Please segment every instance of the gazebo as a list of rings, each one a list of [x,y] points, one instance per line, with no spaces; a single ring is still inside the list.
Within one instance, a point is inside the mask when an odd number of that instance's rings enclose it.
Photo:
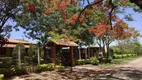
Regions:
[[[73,51],[74,47],[77,47],[79,45],[75,43],[76,42],[65,40],[49,40],[46,44],[45,46],[51,47],[52,63],[54,63],[54,68],[56,64],[56,48],[59,47],[69,47],[71,59],[71,66],[74,66],[75,64],[74,58],[74,54]]]

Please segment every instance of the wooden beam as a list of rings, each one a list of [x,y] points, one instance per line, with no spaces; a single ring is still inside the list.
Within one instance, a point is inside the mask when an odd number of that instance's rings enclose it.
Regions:
[[[54,44],[52,47],[52,63],[54,63],[54,69],[56,65],[56,46]]]
[[[73,47],[70,47],[71,60],[71,66],[75,66],[74,55],[73,51]]]

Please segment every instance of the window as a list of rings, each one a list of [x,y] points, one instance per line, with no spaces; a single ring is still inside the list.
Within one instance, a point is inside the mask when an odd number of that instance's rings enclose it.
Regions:
[[[5,56],[6,54],[6,48],[0,48],[0,56]]]

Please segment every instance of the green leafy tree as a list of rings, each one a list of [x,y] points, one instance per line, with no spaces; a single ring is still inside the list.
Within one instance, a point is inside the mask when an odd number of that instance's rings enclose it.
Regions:
[[[11,21],[14,20],[18,12],[20,7],[18,7],[20,0],[0,0],[0,50],[1,48],[5,43],[6,42],[8,41],[4,38],[7,37],[9,37],[11,35],[8,33],[12,31],[12,25],[10,24],[6,24],[10,19]]]
[[[17,63],[18,64],[18,68],[21,68],[21,60],[24,58],[25,48],[24,44],[17,44],[15,48],[13,50],[12,54],[14,59]]]
[[[142,9],[142,1],[140,0],[130,0],[130,2],[134,3]]]
[[[24,44],[19,44],[21,43],[17,44],[15,48],[13,50],[12,54],[14,59],[18,59],[18,54],[19,48],[20,46],[21,58],[25,57],[24,56],[25,50],[25,48]]]
[[[36,56],[37,51],[37,47],[35,45],[31,44],[28,50],[28,56],[32,58]]]
[[[4,40],[3,39],[3,37],[8,37],[11,35],[8,33],[12,31],[12,24],[5,24],[9,21],[14,21],[14,19],[15,19],[17,14],[18,14],[20,8],[19,3],[20,5],[20,0],[0,0],[0,41]]]
[[[123,52],[124,53],[131,53],[139,55],[141,55],[142,51],[142,49],[140,48],[142,48],[141,44],[137,41],[136,40],[132,41],[134,40],[127,40],[129,39],[125,40],[120,43],[121,45],[120,51],[121,49]]]
[[[64,34],[68,36],[72,36],[76,38],[78,41],[83,42],[86,44],[91,44],[91,40],[93,43],[93,39],[94,39],[92,35],[89,35],[88,30],[92,25],[96,25],[98,23],[103,23],[109,26],[111,31],[113,29],[115,21],[116,20],[121,22],[121,19],[118,18],[117,14],[126,14],[125,9],[126,11],[127,7],[132,8],[137,8],[135,4],[133,4],[128,0],[103,0],[97,0],[93,1],[87,0],[87,5],[83,5],[83,9],[81,4],[79,6],[80,0],[76,1],[77,0],[45,0],[41,1],[37,0],[36,1],[30,0],[26,0],[24,1],[22,6],[23,10],[21,14],[17,17],[17,25],[22,27],[27,30],[26,31],[27,36],[40,41],[43,43],[43,46],[47,40],[49,40],[50,35],[48,33],[49,31],[53,31],[58,34]],[[108,46],[107,47],[108,51],[109,49],[109,45],[111,41],[109,38],[110,36],[107,36],[108,38],[106,39],[103,38],[103,41],[107,41],[108,42],[107,44],[103,43]],[[129,14],[125,16],[126,19],[131,20],[132,20],[131,16],[132,15],[128,16]],[[106,38],[106,34],[105,36],[104,34],[105,38]],[[83,0],[84,3],[85,0]],[[118,28],[120,27],[118,26],[117,26]]]

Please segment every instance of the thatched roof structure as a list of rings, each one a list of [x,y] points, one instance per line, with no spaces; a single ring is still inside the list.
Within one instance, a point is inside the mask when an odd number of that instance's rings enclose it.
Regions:
[[[27,44],[32,44],[30,42],[22,40],[12,39],[7,39],[7,43],[13,43],[18,44],[16,43]]]
[[[48,46],[55,45],[59,46],[63,46],[67,47],[74,46],[74,47],[79,45],[77,44],[76,43],[72,41],[62,40],[50,40],[45,44]]]

